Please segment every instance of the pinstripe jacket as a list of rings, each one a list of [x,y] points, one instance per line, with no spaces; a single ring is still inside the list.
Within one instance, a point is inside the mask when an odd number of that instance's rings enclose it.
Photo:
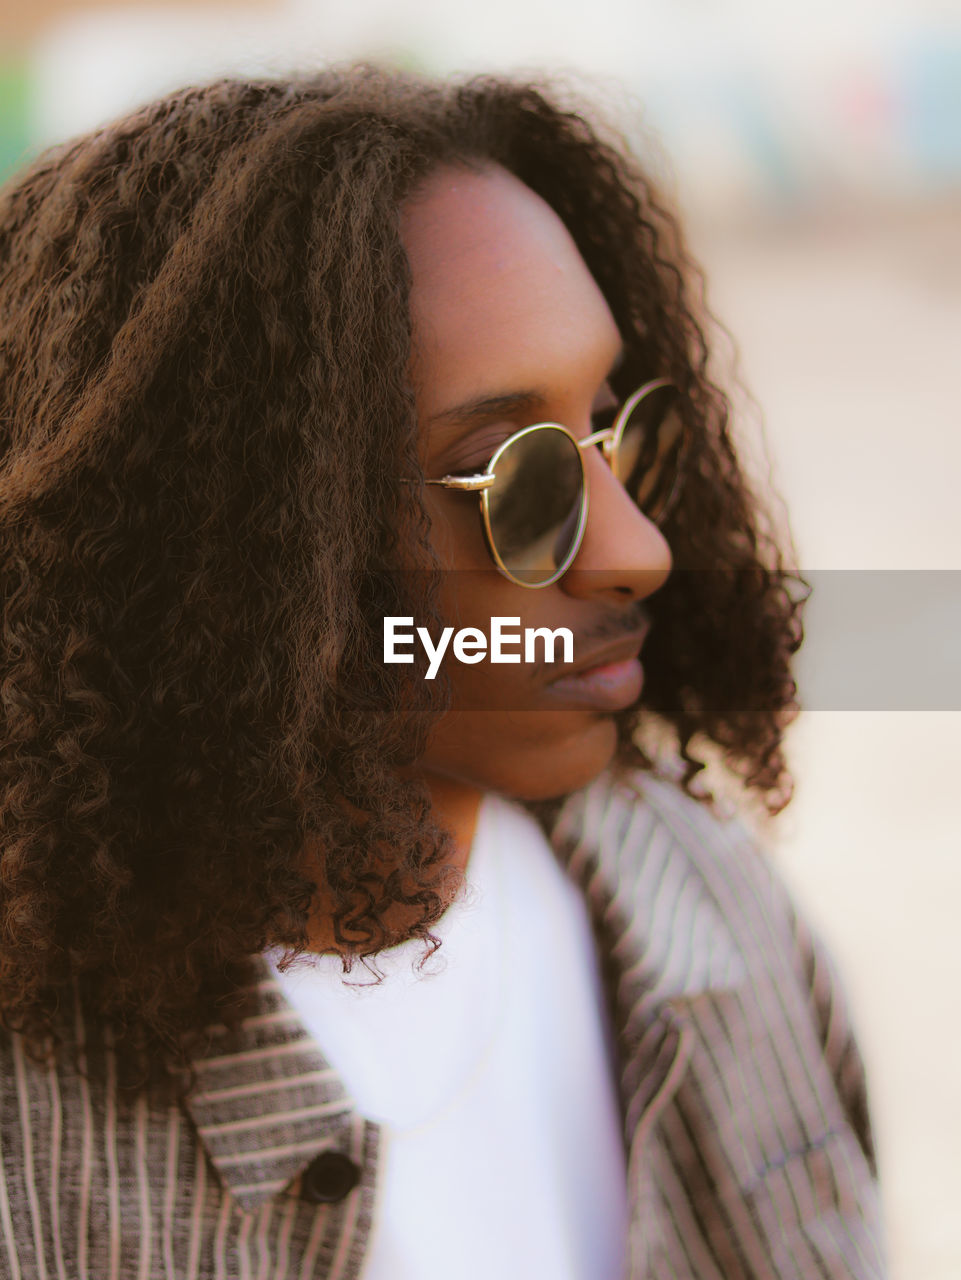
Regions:
[[[696,1277],[700,1280],[865,1280],[883,1275],[874,1163],[861,1064],[829,963],[793,911],[780,882],[737,823],[726,822],[663,782],[615,783],[605,776],[567,803],[552,835],[556,849],[584,893],[592,919],[617,1042],[631,1209],[629,1278]],[[0,1276],[60,1280],[277,1280],[292,1277],[350,1280],[361,1275],[377,1197],[378,1127],[360,1115],[264,967],[255,988],[259,1010],[234,1032],[220,1027],[197,1069],[197,1086],[185,1104],[159,1108],[117,1089],[109,1048],[90,1057],[85,1075],[32,1063],[16,1035],[0,1040]]]

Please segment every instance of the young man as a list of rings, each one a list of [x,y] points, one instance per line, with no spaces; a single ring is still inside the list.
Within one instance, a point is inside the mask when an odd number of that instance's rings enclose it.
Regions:
[[[776,810],[789,794],[779,738],[794,709],[789,660],[799,641],[797,592],[736,463],[674,223],[633,161],[533,88],[489,81],[445,88],[363,68],[285,83],[223,83],[181,93],[38,161],[0,203],[4,749],[0,757],[2,1085],[0,1096],[0,1274],[27,1277],[533,1277],[865,1277],[882,1275],[872,1148],[859,1059],[827,964],[747,836],[690,793],[709,744]]]

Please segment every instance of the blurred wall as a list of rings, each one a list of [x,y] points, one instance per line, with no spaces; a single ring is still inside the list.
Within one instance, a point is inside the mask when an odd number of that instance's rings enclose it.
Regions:
[[[119,14],[130,7],[129,0],[99,0],[95,5],[89,0],[31,0],[30,4],[18,0],[8,0],[0,14],[0,38],[8,48],[28,48],[63,21],[74,15],[82,15],[94,9],[103,14]],[[266,11],[277,8],[282,0],[223,0],[222,8],[227,14],[246,9]],[[189,13],[190,5],[183,0],[151,0],[150,8],[158,11],[169,10]]]
[[[777,215],[851,202],[899,202],[961,188],[961,0],[811,0],[802,12],[784,0],[603,0],[588,6],[577,0],[489,0],[482,8],[455,6],[436,0],[367,0],[347,6],[330,0],[241,0],[233,5],[69,0],[8,0],[0,26],[0,63],[16,61],[15,80],[29,79],[28,134],[35,146],[71,134],[191,78],[239,68],[263,72],[350,56],[387,56],[435,71],[515,66],[571,67],[592,77],[601,93],[624,87],[644,104],[646,122],[666,147],[685,207],[701,216],[737,219],[754,210]],[[22,139],[22,123],[4,129]]]

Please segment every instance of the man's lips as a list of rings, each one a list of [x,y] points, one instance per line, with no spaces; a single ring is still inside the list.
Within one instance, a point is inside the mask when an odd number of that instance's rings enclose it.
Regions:
[[[556,668],[556,674],[552,679],[563,679],[573,676],[578,676],[605,666],[637,658],[648,633],[649,627],[645,626],[598,645],[569,664],[559,664]]]
[[[638,700],[643,682],[643,671],[638,656],[647,634],[647,627],[595,648],[572,664],[567,664],[547,684],[544,691],[551,705],[561,709],[589,709],[608,713],[624,709]]]

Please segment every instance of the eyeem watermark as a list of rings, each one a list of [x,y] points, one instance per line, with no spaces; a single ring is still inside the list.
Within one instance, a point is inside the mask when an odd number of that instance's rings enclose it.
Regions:
[[[524,628],[523,632],[509,628],[519,628],[521,618],[496,616],[491,617],[490,638],[479,628],[467,627],[456,630],[450,626],[444,627],[436,646],[427,628],[413,626],[413,617],[387,616],[384,620],[384,662],[413,664],[413,653],[398,650],[414,646],[415,633],[430,661],[425,678],[434,679],[451,642],[454,658],[465,664],[476,664],[488,657],[492,663],[533,663],[538,661],[537,641],[543,641],[543,661],[550,663],[555,662],[555,646],[558,639],[562,641],[563,649],[562,662],[573,663],[573,634],[568,628]],[[519,650],[523,644],[523,652],[510,652],[514,648]]]

